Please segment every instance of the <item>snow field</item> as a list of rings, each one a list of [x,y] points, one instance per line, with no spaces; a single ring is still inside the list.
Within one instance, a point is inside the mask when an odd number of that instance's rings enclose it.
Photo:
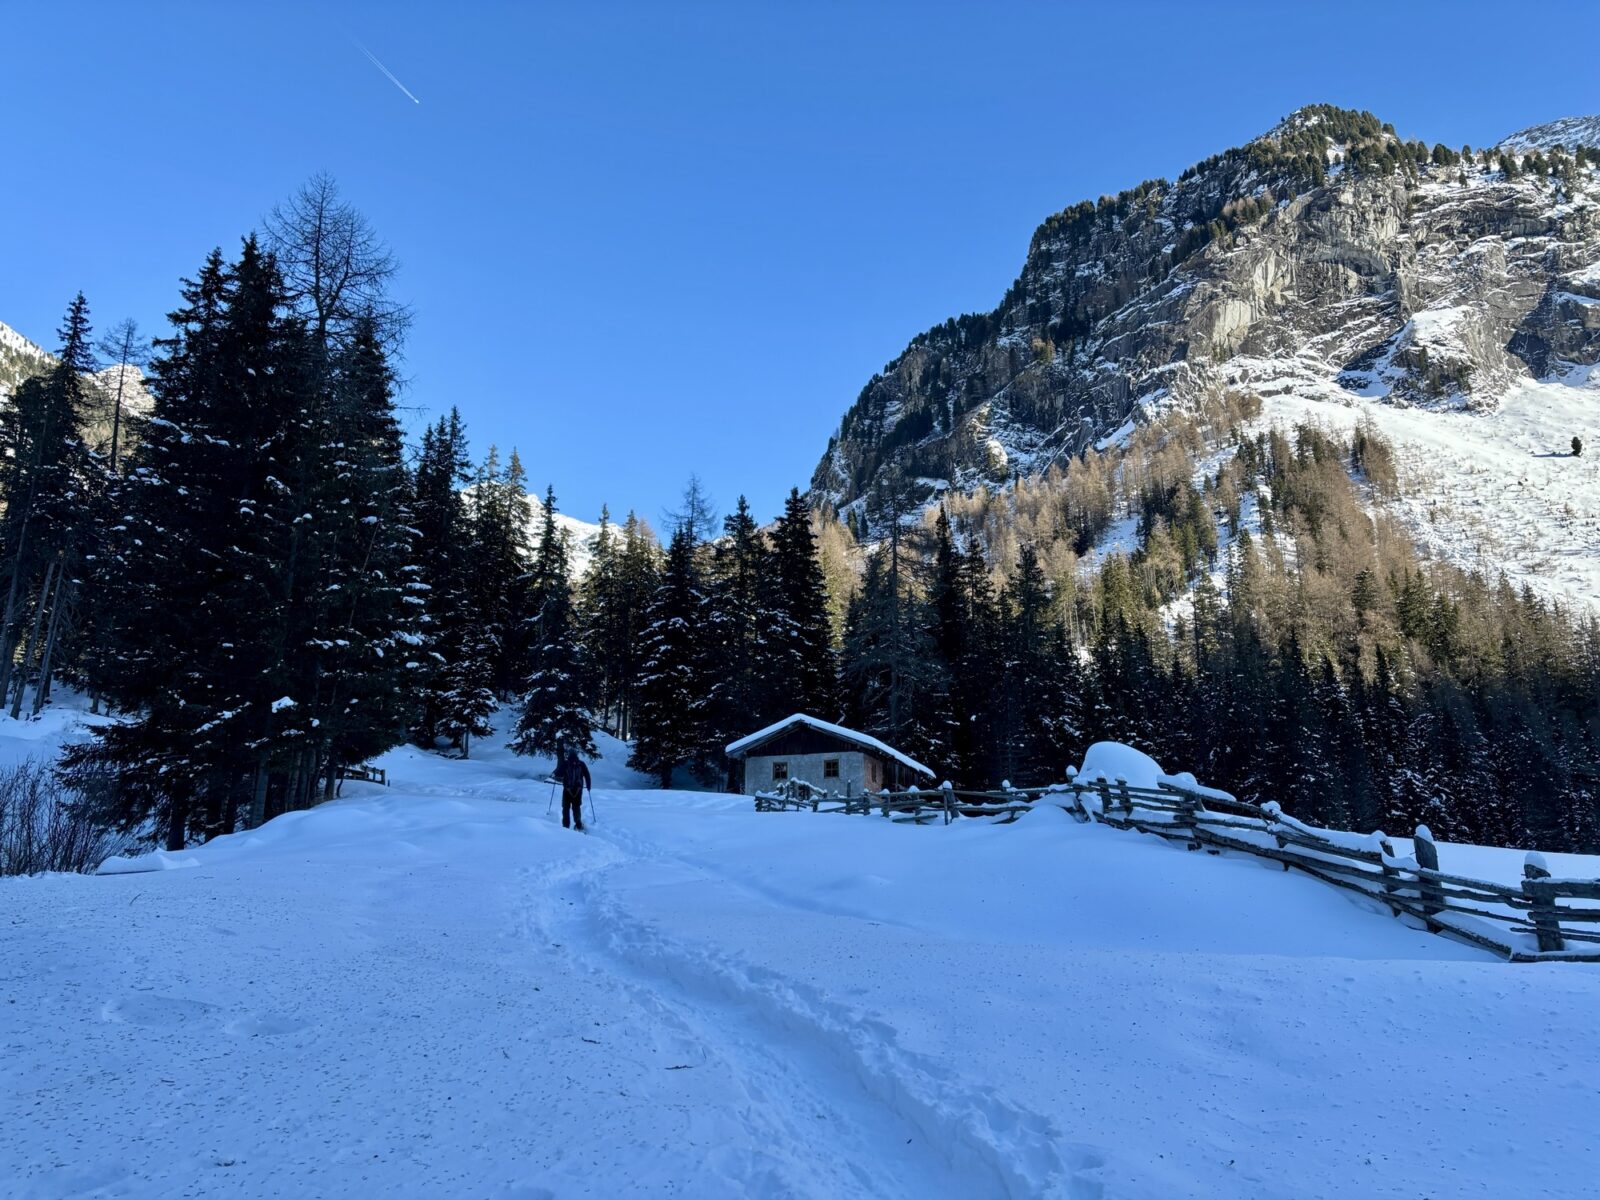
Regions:
[[[1511,965],[1409,927],[1363,899],[1243,857],[1212,857],[1040,808],[1014,825],[901,826],[868,817],[758,812],[742,797],[636,790],[614,756],[597,763],[598,815],[585,838],[545,816],[544,768],[484,740],[482,757],[459,763],[405,749],[383,759],[394,787],[348,784],[345,799],[185,853],[194,866],[146,874],[0,880],[1,1195],[25,1197],[290,1196],[683,1197],[1057,1197],[1574,1196],[1597,1178],[1600,967]]]

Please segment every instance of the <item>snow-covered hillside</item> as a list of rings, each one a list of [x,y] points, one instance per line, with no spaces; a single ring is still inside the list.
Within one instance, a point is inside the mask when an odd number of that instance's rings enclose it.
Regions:
[[[21,380],[47,367],[52,360],[46,351],[7,325],[0,323],[0,400],[4,399]]]
[[[568,534],[571,554],[571,565],[573,578],[581,578],[592,562],[600,526],[574,518],[558,510],[555,515],[556,526]],[[537,548],[541,540],[544,509],[542,497],[529,494],[532,515],[528,526],[530,545]]]
[[[1549,151],[1558,145],[1569,149],[1578,146],[1600,147],[1600,115],[1569,117],[1530,127],[1507,136],[1497,144],[1497,148],[1511,150],[1519,153],[1531,150]]]
[[[1346,433],[1368,416],[1397,447],[1402,489],[1395,508],[1425,553],[1495,578],[1503,571],[1513,583],[1570,606],[1600,608],[1600,465],[1593,448],[1600,439],[1600,371],[1581,367],[1559,378],[1517,382],[1493,408],[1425,407],[1391,404],[1380,395],[1358,396],[1292,361],[1259,360],[1241,364],[1241,377],[1265,399],[1258,426],[1289,428],[1306,419]],[[1574,457],[1569,445],[1576,434],[1590,447]]]
[[[1600,967],[1516,967],[1405,925],[1311,879],[1037,811],[1013,826],[901,827],[870,817],[759,813],[740,797],[620,790],[638,781],[607,757],[591,834],[566,833],[548,812],[542,764],[514,758],[486,738],[482,757],[461,764],[407,750],[386,758],[393,787],[346,784],[347,798],[177,856],[157,873],[0,880],[0,932],[9,969],[0,1019],[7,1086],[0,1090],[0,1172],[6,1196],[633,1197],[1364,1197],[1581,1195],[1600,1171],[1594,1128]],[[1600,864],[1573,860],[1556,871],[1595,874]]]

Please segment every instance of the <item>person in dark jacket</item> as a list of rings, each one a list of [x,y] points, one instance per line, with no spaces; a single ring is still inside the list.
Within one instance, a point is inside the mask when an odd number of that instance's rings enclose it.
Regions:
[[[562,827],[575,827],[579,832],[583,830],[581,807],[583,789],[587,787],[592,795],[592,780],[588,767],[579,757],[575,749],[569,749],[564,760],[559,765],[557,774],[562,786]]]

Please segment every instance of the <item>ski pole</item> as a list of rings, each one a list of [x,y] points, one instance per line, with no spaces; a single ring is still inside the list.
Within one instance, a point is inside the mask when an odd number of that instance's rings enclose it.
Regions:
[[[553,802],[555,787],[555,782],[552,778],[549,799],[547,803],[547,816],[551,815],[551,812],[553,808]]]

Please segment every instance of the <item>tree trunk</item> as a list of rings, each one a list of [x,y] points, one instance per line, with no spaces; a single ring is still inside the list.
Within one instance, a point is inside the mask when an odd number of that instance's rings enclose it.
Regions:
[[[257,828],[264,822],[268,786],[270,781],[267,752],[263,749],[258,755],[251,802],[247,820],[247,828]]]
[[[49,697],[54,650],[58,640],[61,613],[66,603],[65,589],[66,565],[64,560],[57,574],[54,598],[51,603],[51,612],[48,630],[41,659],[39,683],[36,688],[31,712],[34,717],[38,717]]]
[[[166,837],[166,850],[171,851],[178,851],[184,848],[186,841],[186,830],[189,808],[189,799],[174,796],[171,801],[168,814],[168,827]]]
[[[10,714],[13,720],[20,720],[22,699],[28,675],[29,665],[32,661],[41,635],[43,614],[56,570],[56,562],[52,561],[49,565],[35,608],[34,616],[16,680]]]
[[[20,585],[27,542],[28,522],[25,518],[19,532],[17,550],[13,559],[11,575],[3,617],[0,617],[0,704],[7,694],[11,680],[17,637],[15,631]]]

